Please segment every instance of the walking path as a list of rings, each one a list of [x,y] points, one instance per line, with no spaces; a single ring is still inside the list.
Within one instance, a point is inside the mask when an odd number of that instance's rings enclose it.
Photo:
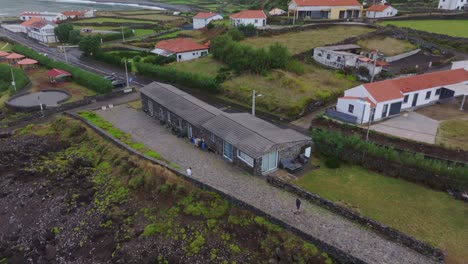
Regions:
[[[296,215],[293,213],[296,197],[290,193],[270,185],[264,180],[258,177],[251,176],[239,168],[225,161],[218,155],[202,151],[194,146],[186,139],[178,138],[152,118],[143,113],[125,105],[121,105],[107,110],[98,110],[97,113],[123,131],[132,135],[133,139],[144,144],[162,155],[166,159],[179,165],[182,171],[191,166],[194,178],[221,191],[258,208],[266,213],[274,216],[290,225],[367,263],[436,263],[430,259],[414,251],[396,243],[388,240],[363,227],[307,201],[302,202],[302,213]]]

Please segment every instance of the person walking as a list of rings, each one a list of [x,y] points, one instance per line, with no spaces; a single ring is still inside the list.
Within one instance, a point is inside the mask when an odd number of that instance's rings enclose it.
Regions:
[[[298,198],[296,198],[296,205],[297,211],[296,209],[295,214],[299,213],[300,208],[301,204],[301,200]]]
[[[192,176],[192,169],[190,166],[187,170],[186,168],[186,175],[188,176]]]

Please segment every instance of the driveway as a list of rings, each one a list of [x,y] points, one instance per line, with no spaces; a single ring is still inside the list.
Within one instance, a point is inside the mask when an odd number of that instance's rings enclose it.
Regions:
[[[371,126],[372,130],[399,137],[432,144],[436,144],[435,143],[437,132],[440,122],[436,120],[420,114],[415,112],[408,112],[396,117],[383,121]]]
[[[192,167],[194,178],[249,204],[289,224],[322,241],[332,245],[351,255],[368,263],[435,263],[426,257],[397,243],[386,239],[364,227],[309,202],[303,201],[303,210],[301,214],[294,214],[296,196],[281,189],[271,186],[264,180],[258,177],[251,176],[239,168],[225,161],[218,155],[202,151],[189,143],[188,139],[176,137],[156,120],[126,105],[121,105],[107,110],[98,110],[97,113],[123,131],[130,134],[135,141],[140,142],[159,153],[166,159],[179,165],[182,171],[188,167]]]

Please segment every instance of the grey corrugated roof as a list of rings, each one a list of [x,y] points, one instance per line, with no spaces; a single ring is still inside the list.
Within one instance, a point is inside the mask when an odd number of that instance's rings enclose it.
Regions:
[[[215,117],[214,117],[203,124],[203,127],[219,137],[223,139],[250,156],[254,158],[260,157],[276,146],[286,143],[305,141],[310,141],[310,138],[290,129],[283,129],[270,123],[246,113],[238,113],[232,114],[224,113]]]
[[[171,85],[157,82],[152,83],[140,89],[140,92],[144,94],[193,125],[200,125],[202,124],[211,118],[223,112],[222,111],[190,95],[182,91]]]
[[[360,46],[353,44],[347,44],[343,45],[339,45],[329,46],[317,47],[323,49],[335,51],[344,50],[353,49],[357,49],[361,48]]]

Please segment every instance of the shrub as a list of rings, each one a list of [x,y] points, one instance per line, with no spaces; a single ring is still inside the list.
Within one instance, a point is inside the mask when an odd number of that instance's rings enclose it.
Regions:
[[[161,232],[162,231],[160,227],[156,224],[150,224],[145,227],[143,232],[142,235],[146,237],[154,235]]]
[[[256,28],[253,24],[243,25],[244,24],[237,26],[237,30],[241,32],[242,32],[245,37],[250,37],[258,35],[257,34],[257,30]]]
[[[96,54],[94,58],[99,61],[100,61],[113,65],[123,68],[125,67],[125,63],[123,59],[120,57],[109,54],[101,51],[97,53]],[[127,65],[130,69],[132,67],[127,63]]]
[[[340,160],[338,158],[334,157],[327,157],[325,161],[325,165],[326,167],[331,169],[335,169],[340,167]]]
[[[70,72],[73,76],[73,80],[79,84],[97,92],[102,94],[111,91],[113,87],[112,88],[111,82],[107,80],[100,76],[90,72],[82,70],[78,68],[65,63],[53,60],[45,56],[41,55],[33,50],[21,45],[17,44],[12,47],[13,51],[24,55],[28,57],[38,61],[43,66],[50,69],[55,68],[61,69]]]
[[[205,243],[205,241],[204,237],[200,234],[198,234],[194,241],[190,243],[189,248],[189,252],[193,254],[197,254],[201,250]]]

